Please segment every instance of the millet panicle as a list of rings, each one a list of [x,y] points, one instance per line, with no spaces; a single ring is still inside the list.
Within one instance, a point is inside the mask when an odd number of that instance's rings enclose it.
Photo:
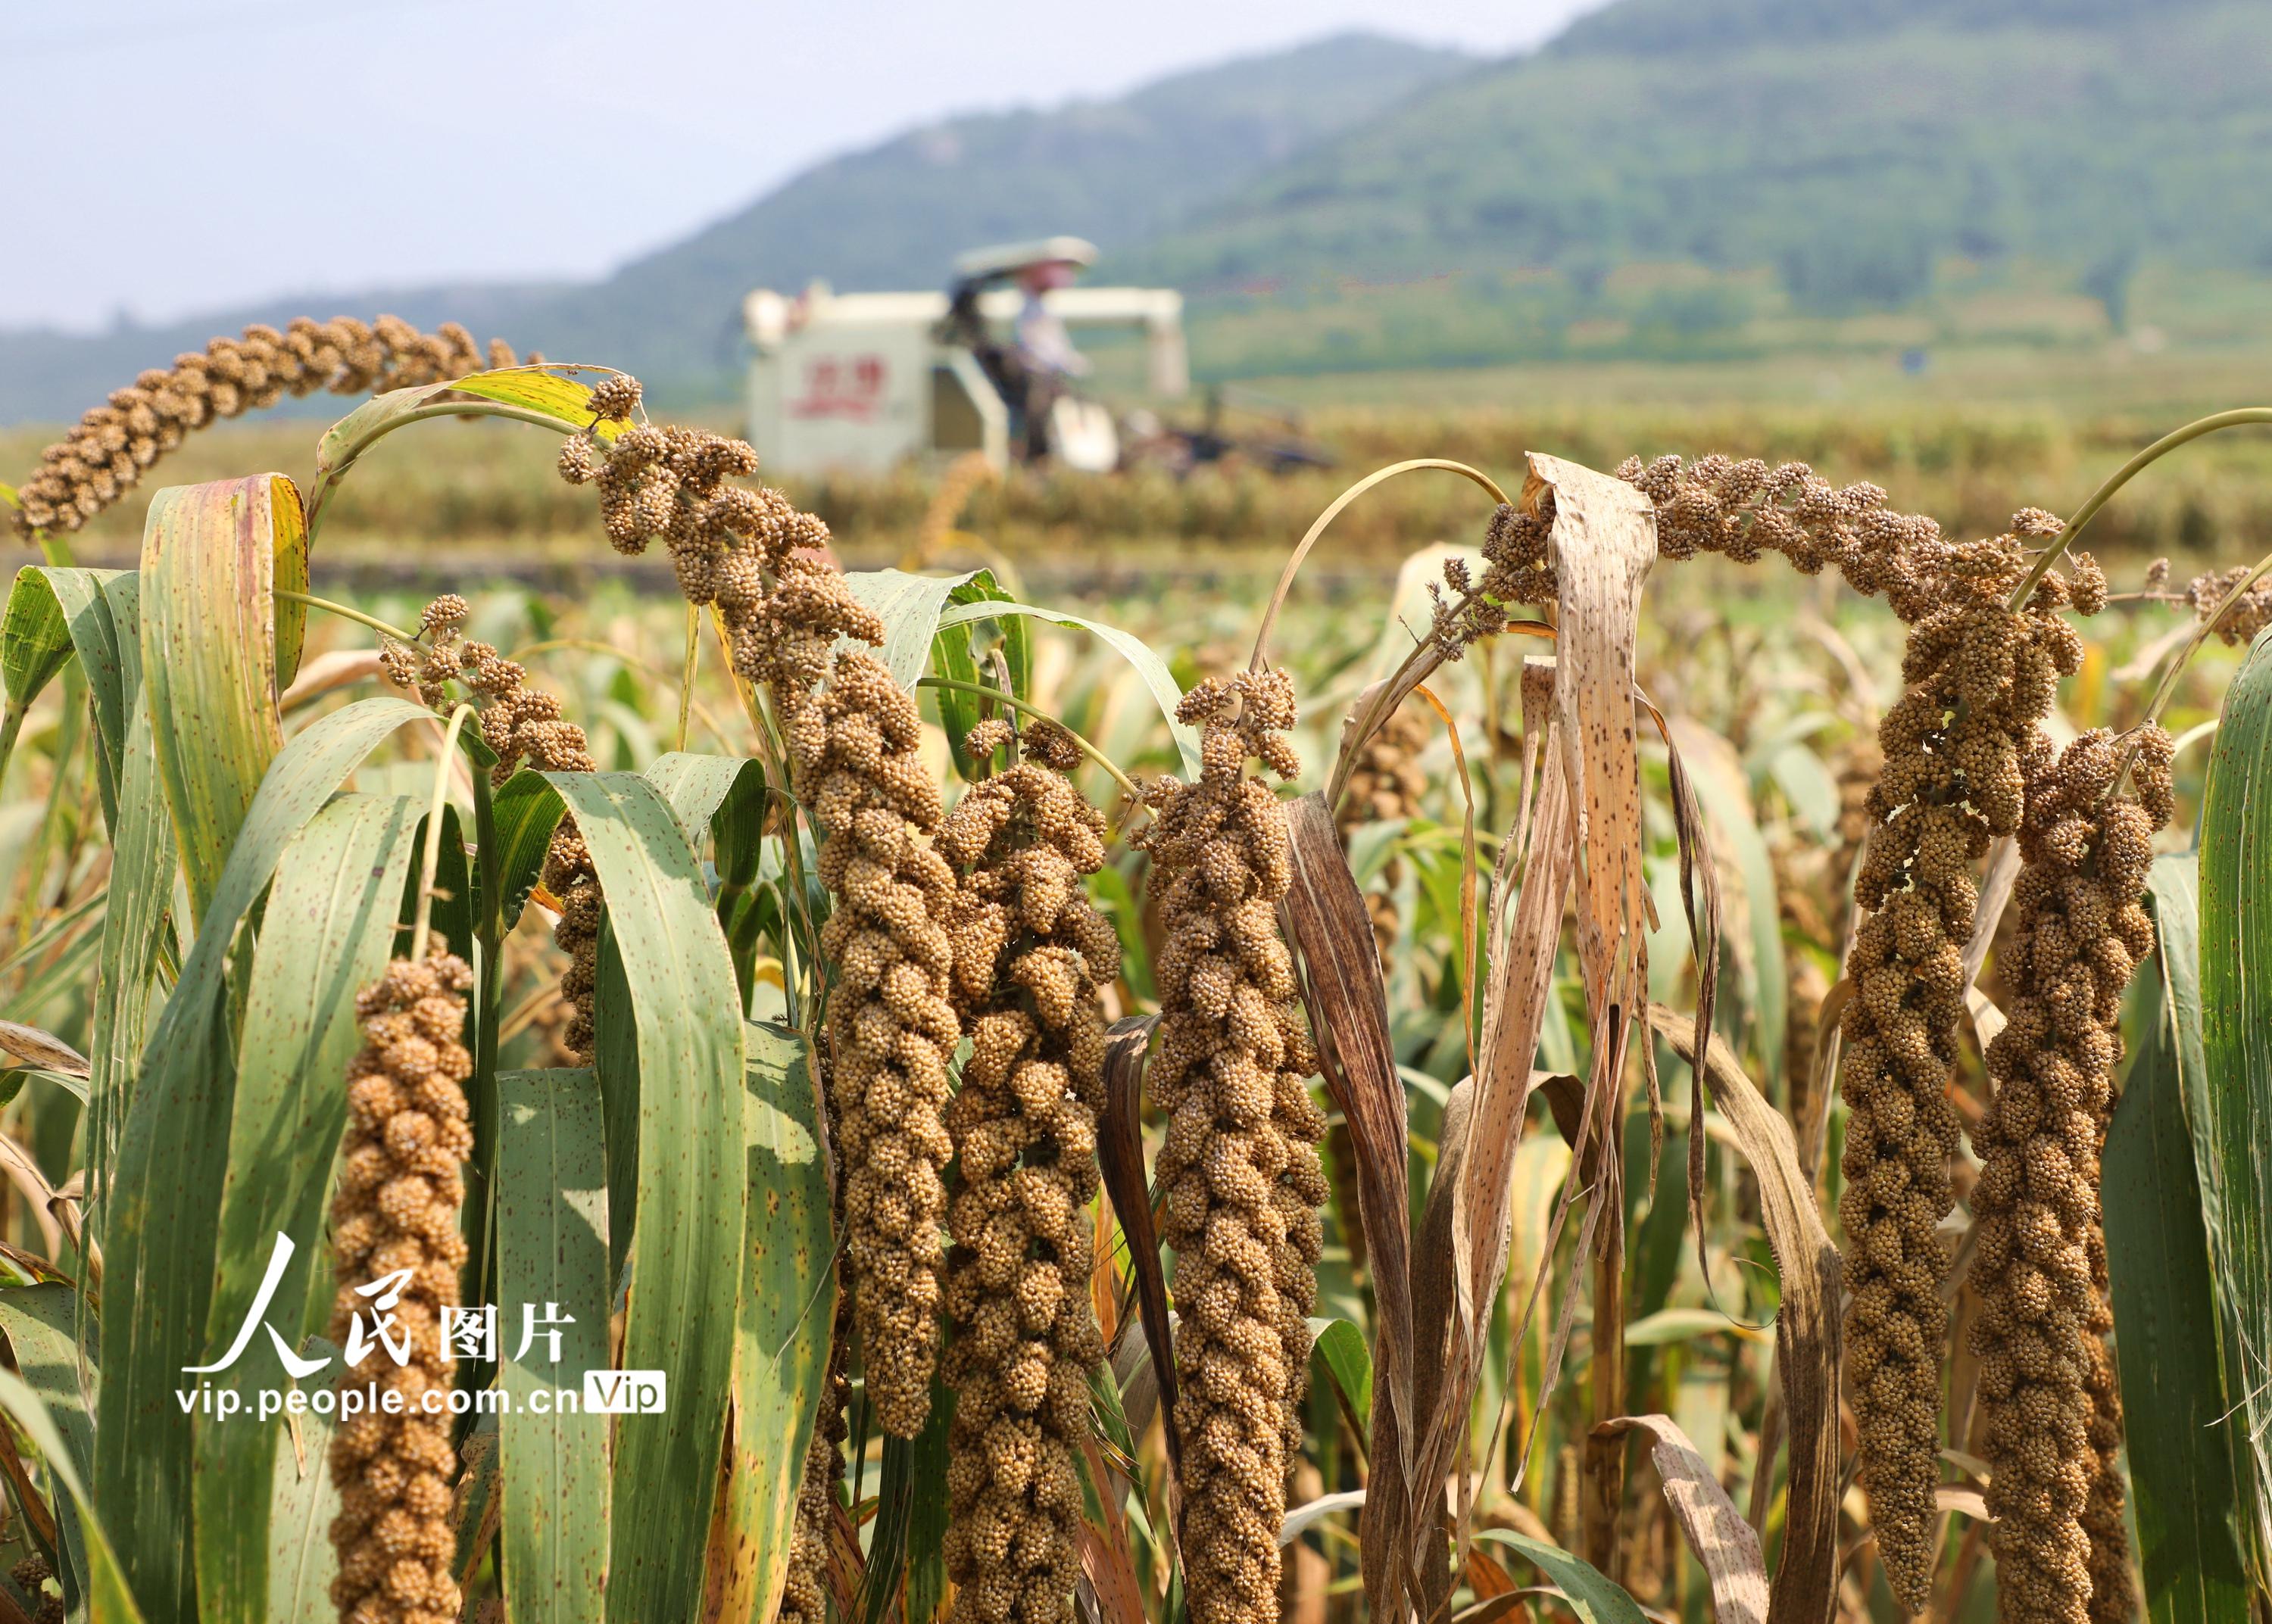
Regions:
[[[1926,1604],[1939,1471],[1940,1378],[1947,1319],[1940,1292],[1948,1258],[1936,1231],[1954,1205],[1947,1162],[1958,1145],[1959,1122],[1947,1097],[1965,990],[1962,955],[1978,904],[1973,870],[1994,837],[2016,832],[2025,807],[2025,760],[2058,680],[2079,667],[2081,642],[2058,611],[2104,602],[2104,572],[2085,554],[2046,575],[2020,611],[2007,608],[2036,548],[2059,533],[2059,520],[2036,509],[2016,515],[2010,533],[1989,541],[1949,543],[1930,518],[1893,511],[1875,485],[1832,486],[1806,466],[1715,457],[1627,461],[1618,473],[1652,499],[1661,556],[1679,560],[1708,552],[1746,563],[1772,550],[1807,575],[1835,568],[1855,591],[1883,599],[1910,629],[1903,674],[1908,690],[1879,729],[1883,764],[1865,803],[1870,826],[1856,901],[1870,913],[1850,955],[1841,1087],[1850,1110],[1844,1158],[1849,1389],[1859,1425],[1862,1471],[1884,1571],[1895,1597],[1914,1612]],[[1542,602],[1556,592],[1551,494],[1531,510],[1504,505],[1487,531],[1480,595],[1498,602]],[[1469,617],[1454,604],[1439,612],[1439,637],[1461,637]]]
[[[558,697],[528,685],[526,668],[486,643],[465,640],[461,632],[470,609],[464,598],[445,593],[428,603],[420,620],[422,647],[387,642],[380,657],[390,678],[437,708],[446,704],[449,683],[458,682],[481,701],[479,718],[483,740],[499,758],[491,777],[500,786],[522,764],[542,771],[594,772],[597,765],[580,726],[564,719]],[[560,990],[572,1009],[560,1039],[572,1064],[588,1064],[593,1058],[598,944],[604,903],[596,870],[572,817],[561,820],[550,839],[539,879],[560,906],[553,939],[570,961]]]
[[[1969,1339],[1979,1360],[2000,1618],[2009,1624],[2115,1624],[2135,1613],[2122,1513],[2120,1403],[2104,1337],[2111,1324],[2099,1191],[2100,1160],[2111,1114],[2121,996],[2155,937],[2142,902],[2155,833],[2171,816],[2171,740],[2156,726],[2135,737],[2134,793],[2115,793],[2125,743],[2101,729],[2082,734],[2053,760],[2047,742],[2033,752],[2022,870],[2013,893],[2014,930],[1998,964],[2010,994],[2007,1023],[1986,1051],[1994,1095],[1972,1136],[1983,1166],[1972,1201],[1977,1241],[1969,1278],[1981,1305]]]
[[[826,1580],[839,1483],[843,1474],[842,1445],[848,1433],[845,1412],[848,1385],[845,1367],[849,1339],[841,1300],[832,1333],[831,1351],[819,1407],[799,1480],[777,1624],[827,1624]]]
[[[1155,967],[1162,1024],[1147,1083],[1170,1124],[1155,1173],[1165,1195],[1162,1235],[1177,1256],[1174,1287],[1182,1315],[1174,1348],[1180,1388],[1175,1412],[1184,1455],[1184,1539],[1191,1611],[1196,1624],[1262,1624],[1277,1617],[1281,1560],[1277,1539],[1289,1468],[1298,1454],[1322,1207],[1330,1195],[1318,1151],[1327,1121],[1306,1088],[1316,1057],[1296,1012],[1297,982],[1275,913],[1292,881],[1288,826],[1280,799],[1247,765],[1254,758],[1284,778],[1300,765],[1282,732],[1296,721],[1292,683],[1282,670],[1206,679],[1184,697],[1178,717],[1202,728],[1202,775],[1193,784],[1162,778],[1147,793],[1155,820],[1135,838],[1150,855],[1165,939]]]
[[[425,1412],[424,1396],[451,1388],[454,1367],[440,1344],[441,1310],[459,1306],[467,1248],[459,1226],[465,1194],[461,1168],[474,1142],[464,1088],[473,1061],[462,1042],[472,971],[461,959],[439,950],[422,961],[399,959],[356,1002],[364,1045],[348,1069],[348,1125],[330,1222],[337,1292],[328,1335],[345,1346],[359,1314],[374,1312],[374,1299],[356,1288],[392,1283],[394,1331],[408,1349],[402,1361],[372,1343],[360,1366],[342,1368],[343,1387],[375,1383],[400,1397],[401,1413],[367,1412],[341,1422],[333,1436],[330,1464],[342,1508],[331,1530],[340,1567],[331,1592],[343,1624],[452,1624],[460,1614],[449,1482],[456,1464],[449,1415]]]
[[[951,1207],[946,1303],[955,1330],[944,1370],[957,1401],[949,1437],[947,1567],[956,1583],[956,1624],[1050,1624],[1070,1617],[1080,1567],[1082,1493],[1077,1460],[1088,1425],[1088,1373],[1104,1352],[1089,1300],[1092,1240],[1085,1210],[1097,1193],[1096,1121],[1102,1106],[1105,1031],[1101,991],[1119,975],[1119,940],[1082,886],[1103,863],[1105,820],[1065,776],[1081,759],[1069,735],[1045,721],[1025,730],[1021,758],[978,782],[939,827],[938,850],[963,873],[948,927],[955,947],[954,995],[973,1046],[947,1117],[962,1177]],[[970,754],[987,760],[1011,740],[1009,725],[993,720],[972,731]]]
[[[447,322],[430,335],[390,315],[368,324],[344,316],[325,323],[295,317],[282,332],[265,325],[247,326],[241,337],[216,336],[203,352],[181,354],[170,369],[151,369],[86,413],[65,438],[44,448],[41,467],[23,483],[13,522],[19,533],[76,531],[122,497],[147,470],[192,432],[212,422],[320,391],[346,395],[415,386],[519,363],[510,346],[494,340],[485,354],[462,326]]]
[[[564,479],[595,487],[611,543],[628,554],[663,542],[688,602],[714,607],[727,634],[736,673],[769,689],[789,745],[792,788],[823,836],[818,868],[835,903],[821,945],[836,971],[825,1017],[832,1108],[867,1394],[885,1432],[912,1438],[928,1413],[942,1294],[949,1067],[961,1032],[948,993],[953,951],[943,924],[956,878],[928,838],[944,812],[939,789],[920,756],[921,713],[880,659],[862,652],[834,652],[838,639],[880,644],[882,622],[854,597],[827,553],[827,528],[775,492],[729,483],[756,470],[749,445],[701,430],[637,424],[603,441],[598,420],[628,420],[640,402],[637,381],[617,376],[594,394],[594,428],[566,442],[559,463]]]

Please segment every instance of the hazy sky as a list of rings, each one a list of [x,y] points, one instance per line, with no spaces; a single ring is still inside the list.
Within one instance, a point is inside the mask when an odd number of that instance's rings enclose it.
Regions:
[[[590,276],[734,209],[809,163],[944,115],[1112,94],[1167,72],[1360,26],[1497,55],[1534,45],[1596,0],[116,0],[100,7],[47,0],[10,0],[0,7],[0,59],[9,69],[0,121],[13,154],[0,241],[0,325],[101,326],[123,309],[142,320],[178,317],[248,297],[443,280]]]

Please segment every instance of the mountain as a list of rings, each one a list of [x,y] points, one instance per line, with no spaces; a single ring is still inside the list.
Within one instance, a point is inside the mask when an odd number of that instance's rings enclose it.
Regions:
[[[1474,67],[1466,55],[1369,34],[1351,34],[1161,79],[1118,99],[957,118],[916,130],[871,149],[824,162],[684,241],[630,263],[604,280],[585,287],[418,289],[314,295],[153,328],[126,325],[98,337],[0,331],[0,421],[72,416],[145,369],[249,321],[388,310],[425,324],[448,317],[550,355],[605,361],[638,372],[662,399],[721,398],[733,392],[741,360],[741,298],[753,286],[795,289],[818,276],[843,289],[943,287],[954,254],[985,243],[1058,233],[1087,235],[1109,250],[1132,245],[1329,134],[1378,115],[1418,91]]]
[[[1356,33],[1162,80],[1117,101],[955,119],[809,170],[745,210],[537,313],[534,331],[549,353],[632,357],[620,365],[680,380],[737,368],[740,297],[754,286],[795,290],[818,276],[842,291],[942,287],[955,253],[971,247],[1063,232],[1091,238],[1108,252],[1133,245],[1334,131],[1366,122],[1420,90],[1475,65],[1463,55]]]
[[[1700,5],[1690,0],[1625,0],[1620,4],[1575,20],[1555,43],[1566,54],[1603,49],[1637,56],[1665,56],[1768,43],[1802,44],[1889,33],[1902,26],[1931,22],[1966,29],[2011,23],[2094,25],[2134,19],[2149,11],[2144,0],[1721,0]]]
[[[1720,272],[1762,271],[1800,310],[1902,305],[1926,291],[1944,259],[2056,264],[2077,279],[2114,284],[2142,258],[2261,272],[2272,269],[2272,215],[2253,205],[2272,157],[2272,8],[2257,0],[1624,0],[1579,21],[1544,50],[1456,78],[1309,147],[1154,242],[1118,270],[1200,290],[1341,279],[1560,272],[1583,287],[1623,263],[1674,263]]]

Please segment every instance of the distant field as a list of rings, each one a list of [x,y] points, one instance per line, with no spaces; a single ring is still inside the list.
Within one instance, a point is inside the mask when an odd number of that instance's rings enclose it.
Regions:
[[[1020,473],[974,493],[956,527],[1045,574],[1112,578],[1155,572],[1267,570],[1346,485],[1382,464],[1418,456],[1452,457],[1516,479],[1527,448],[1611,468],[1627,455],[1715,451],[1809,461],[1835,480],[1869,479],[1954,531],[1992,533],[2021,504],[2066,510],[2141,444],[2200,413],[2262,399],[2272,355],[2247,350],[2149,354],[2119,344],[2066,350],[1962,348],[1931,354],[1922,373],[1903,372],[1895,351],[1669,365],[1616,361],[1356,373],[1262,381],[1232,400],[1291,405],[1338,458],[1337,466],[1282,478],[1234,465],[1178,480],[1154,472],[1115,478]],[[587,501],[556,479],[546,438],[504,423],[471,424],[382,444],[371,456],[388,476],[348,484],[321,541],[321,562],[403,565],[437,537],[483,568],[615,566],[595,533]],[[2154,471],[2100,520],[2093,537],[2101,549],[2231,560],[2260,555],[2272,533],[2272,434],[2222,436]],[[1329,570],[1371,573],[1412,546],[1474,538],[1484,517],[1472,488],[1449,478],[1423,475],[1373,492],[1339,519],[1319,562]],[[937,470],[908,469],[883,478],[785,480],[789,494],[829,519],[847,555],[859,563],[893,562],[908,551],[937,488]],[[154,473],[154,484],[189,482],[268,467],[305,477],[322,421],[299,417],[228,424],[198,436]],[[138,545],[146,488],[74,540],[80,556],[124,562]],[[0,429],[0,479],[22,476],[52,429]],[[732,427],[730,413],[712,411],[709,426]]]
[[[1248,386],[1314,407],[1433,404],[1445,406],[1574,404],[1632,409],[1776,405],[1835,416],[1852,411],[2043,407],[2066,418],[2183,413],[2265,397],[2272,374],[2272,340],[2206,349],[2147,351],[2127,340],[2066,348],[2023,345],[1926,346],[1922,371],[1904,371],[1900,346],[1679,363],[1614,359],[1257,377]]]

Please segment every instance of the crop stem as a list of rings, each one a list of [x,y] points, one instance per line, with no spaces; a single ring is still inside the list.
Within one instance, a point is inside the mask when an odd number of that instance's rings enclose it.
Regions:
[[[2234,409],[2200,418],[2168,434],[2136,454],[2111,475],[2070,516],[2056,540],[2044,551],[2007,601],[2007,607],[2015,614],[2023,608],[2041,579],[2063,555],[2074,539],[2124,485],[2163,456],[2194,440],[2223,428],[2253,424],[2272,424],[2272,406],[2256,406]]]
[[[1258,632],[1249,668],[1259,671],[1267,664],[1267,641],[1295,577],[1311,549],[1334,519],[1361,494],[1398,475],[1420,470],[1437,469],[1456,473],[1481,487],[1500,506],[1509,505],[1509,497],[1490,476],[1466,464],[1448,459],[1418,458],[1383,467],[1344,490],[1313,522],[1289,559],[1265,611]]]
[[[1028,715],[1061,728],[1082,752],[1110,775],[1136,805],[1143,804],[1141,792],[1131,778],[1092,742],[1040,708],[1004,691],[977,684],[928,675],[919,680],[919,686],[953,690],[996,701]]]
[[[361,624],[401,643],[415,643],[416,637],[375,617],[346,605],[310,594],[277,587],[273,596],[283,600],[298,603]]]
[[[333,466],[325,472],[307,508],[306,525],[309,541],[312,544],[330,497],[362,455],[381,437],[411,423],[447,416],[492,416],[523,422],[560,432],[570,428],[558,417],[535,410],[484,399],[438,401],[385,421],[362,439],[347,447]]]
[[[430,916],[441,847],[443,816],[446,805],[450,772],[454,762],[458,737],[465,721],[475,714],[472,704],[461,703],[453,709],[449,719],[437,762],[422,868],[415,920],[409,957],[413,963],[422,962],[426,956],[430,927]]]
[[[698,671],[700,644],[700,613],[699,606],[690,601],[686,606],[684,615],[684,652],[678,705],[675,749],[683,753],[686,747],[690,717]]]
[[[2137,755],[2136,733],[2157,723],[2165,707],[2174,697],[2179,679],[2195,653],[2227,614],[2238,604],[2245,594],[2272,570],[2272,554],[2268,554],[2228,591],[2212,612],[2203,619],[2167,664],[2145,712],[2136,728],[2132,729],[2123,756],[2104,794],[2109,798],[2119,790],[2127,776]]]
[[[5,771],[11,756],[26,715],[27,706],[12,699],[6,704],[4,717],[0,717],[0,779],[4,779]]]

